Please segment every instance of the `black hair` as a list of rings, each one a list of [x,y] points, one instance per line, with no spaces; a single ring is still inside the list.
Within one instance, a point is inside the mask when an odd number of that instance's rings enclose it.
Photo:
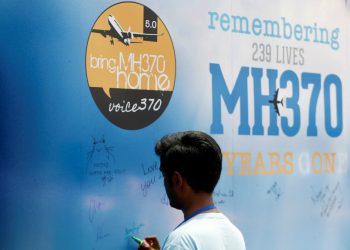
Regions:
[[[179,172],[186,180],[192,189],[197,192],[203,192],[212,193],[220,177],[222,166],[222,155],[220,147],[212,137],[205,133],[198,131],[186,131],[167,135],[158,141],[155,147],[155,152],[160,158],[160,168],[163,174],[169,175],[175,171]]]

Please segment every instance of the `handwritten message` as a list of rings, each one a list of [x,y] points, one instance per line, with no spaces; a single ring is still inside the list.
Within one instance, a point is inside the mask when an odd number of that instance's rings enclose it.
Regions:
[[[224,191],[220,189],[213,191],[214,204],[216,205],[221,204],[225,204],[228,199],[233,199],[234,195],[234,190],[231,189]]]
[[[153,162],[152,164],[148,165],[142,164],[141,167],[144,178],[143,182],[140,185],[140,187],[143,197],[147,197],[147,196],[149,192],[152,188],[154,186],[159,182],[160,182],[163,177],[160,171],[159,166],[157,162]]]
[[[319,189],[314,190],[316,188],[312,187],[311,186],[312,192],[311,200],[315,206],[317,206],[320,210],[320,216],[323,217],[329,217],[335,214],[342,208],[344,199],[343,192],[339,181],[334,185],[327,185]]]
[[[143,225],[145,224],[141,223],[136,224],[134,221],[133,224],[129,227],[125,228],[125,238],[128,239],[132,236],[139,235],[140,235],[140,230],[145,226]]]
[[[275,200],[279,200],[280,196],[281,198],[282,193],[281,189],[278,184],[277,182],[274,182],[272,186],[267,190],[267,194],[273,196]]]
[[[89,238],[94,239],[93,244],[94,244],[94,248],[92,249],[98,249],[97,247],[99,243],[97,242],[101,242],[103,241],[111,236],[111,233],[106,229],[106,225],[105,224],[106,220],[104,219],[103,218],[103,213],[108,207],[108,201],[100,199],[101,198],[95,197],[97,198],[91,198],[89,201],[88,214],[87,216],[92,230],[92,234]]]
[[[108,145],[104,136],[100,137],[102,138],[97,139],[94,137],[92,137],[92,143],[91,150],[87,154],[87,160],[88,164],[87,169],[87,175],[92,178],[95,179],[102,184],[103,187],[115,180],[117,176],[125,174],[126,170],[121,168],[118,168],[116,162],[116,158],[113,151],[114,147]]]
[[[93,223],[95,219],[95,217],[98,211],[100,211],[104,205],[104,203],[100,201],[93,199],[90,200],[89,213],[89,219],[90,223]]]
[[[96,240],[102,240],[107,237],[111,235],[110,233],[105,232],[104,225],[103,223],[99,224],[97,226],[96,236]]]

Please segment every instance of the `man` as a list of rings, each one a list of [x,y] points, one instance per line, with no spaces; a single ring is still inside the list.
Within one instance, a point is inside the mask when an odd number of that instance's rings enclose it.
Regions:
[[[182,210],[185,220],[171,232],[165,241],[162,248],[164,250],[183,250],[187,249],[204,250],[245,250],[245,245],[243,237],[240,231],[214,206],[213,201],[212,193],[220,177],[222,166],[222,154],[219,146],[212,137],[202,132],[194,131],[173,133],[164,137],[156,144],[155,150],[160,159],[160,169],[164,177],[164,184],[166,192],[172,207]],[[145,250],[160,249],[159,242],[155,236],[145,237],[138,250]]]

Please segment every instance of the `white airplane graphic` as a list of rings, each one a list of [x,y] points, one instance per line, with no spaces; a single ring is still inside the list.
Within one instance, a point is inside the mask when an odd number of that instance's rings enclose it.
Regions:
[[[104,36],[105,37],[110,36],[111,40],[110,41],[111,45],[114,45],[113,37],[117,39],[125,45],[129,47],[130,43],[136,43],[131,41],[133,39],[139,37],[153,37],[163,35],[163,34],[140,33],[132,32],[130,26],[129,29],[126,33],[121,26],[115,18],[114,16],[110,15],[108,17],[108,23],[110,26],[110,30],[106,30],[92,29],[92,31],[90,32],[98,33]]]

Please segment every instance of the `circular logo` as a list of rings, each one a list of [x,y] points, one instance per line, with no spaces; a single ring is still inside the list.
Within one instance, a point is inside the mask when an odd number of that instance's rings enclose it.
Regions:
[[[131,2],[122,2],[109,7],[99,16],[90,32],[86,50],[86,71],[89,88],[96,104],[105,117],[115,125],[124,129],[134,130],[144,128],[159,118],[166,108],[171,98],[174,87],[176,66],[174,48],[171,38],[165,25],[159,17],[150,9],[142,4]]]

